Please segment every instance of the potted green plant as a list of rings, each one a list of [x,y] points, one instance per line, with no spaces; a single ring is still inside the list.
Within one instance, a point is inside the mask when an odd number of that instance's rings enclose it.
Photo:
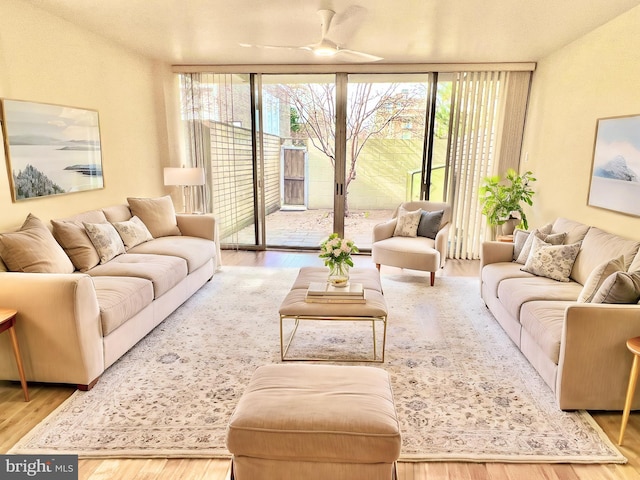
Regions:
[[[493,227],[502,226],[507,223],[511,224],[513,228],[502,228],[502,234],[510,234],[516,226],[520,225],[526,230],[528,226],[526,215],[523,209],[523,204],[532,205],[532,198],[534,194],[530,184],[536,180],[530,170],[521,175],[512,169],[508,169],[504,180],[498,175],[484,178],[479,191],[479,198],[482,208],[482,214],[486,216],[488,224]]]

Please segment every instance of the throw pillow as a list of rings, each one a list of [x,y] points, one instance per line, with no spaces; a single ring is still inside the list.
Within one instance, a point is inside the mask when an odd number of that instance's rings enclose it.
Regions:
[[[580,243],[568,245],[552,245],[547,243],[534,235],[533,244],[530,254],[525,264],[521,269],[526,272],[564,282],[568,282],[572,268],[580,248]]]
[[[409,212],[400,206],[397,218],[396,226],[394,231],[393,236],[416,237],[417,235],[417,231],[421,216],[422,209]]]
[[[100,258],[81,221],[66,221],[52,220],[53,231],[53,235],[71,260],[77,270],[85,272],[94,267],[100,263]]]
[[[175,210],[171,198],[168,194],[167,196],[156,198],[128,198],[127,200],[133,216],[137,216],[145,225],[154,238],[175,235],[182,235],[177,225]]]
[[[113,225],[122,239],[127,250],[137,245],[153,239],[153,237],[145,225],[137,216],[133,216],[129,221],[119,222],[114,222]]]
[[[75,270],[74,265],[43,222],[38,218],[29,213],[19,231],[0,234],[0,256],[9,271],[33,273],[71,273]]]
[[[417,230],[417,236],[435,239],[437,234],[440,229],[442,218],[444,214],[444,210],[439,210],[437,211],[421,211],[421,214]]]
[[[623,255],[618,258],[607,261],[596,267],[589,275],[577,300],[578,303],[587,303],[591,302],[594,296],[601,286],[605,279],[616,272],[625,270],[625,259]]]
[[[630,272],[620,271],[612,274],[604,280],[602,284],[591,300],[591,303],[628,304],[638,303],[640,300],[640,271]]]
[[[561,233],[555,234],[545,233],[547,230],[546,227],[544,231],[538,229],[534,230],[531,235],[527,238],[518,257],[516,261],[518,263],[525,264],[529,256],[532,246],[534,237],[537,237],[547,243],[555,245],[559,245],[563,243],[566,237],[566,233]],[[550,223],[549,228],[550,230]]]
[[[109,223],[84,223],[84,227],[100,258],[100,264],[104,264],[118,255],[125,253],[125,247],[118,233],[113,225]]]
[[[513,244],[514,242],[513,260],[517,261],[520,254],[527,240],[530,236],[531,232],[518,229],[514,229],[514,235]]]

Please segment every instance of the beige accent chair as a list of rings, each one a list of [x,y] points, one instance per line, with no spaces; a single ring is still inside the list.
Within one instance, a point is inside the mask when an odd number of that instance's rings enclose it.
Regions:
[[[381,265],[431,272],[430,283],[432,287],[435,282],[435,274],[438,269],[444,267],[446,255],[447,240],[451,217],[451,206],[447,203],[424,201],[404,202],[395,210],[391,219],[387,221],[374,226],[372,248],[372,259],[379,270]],[[440,227],[435,239],[419,236],[414,237],[394,236],[398,213],[401,206],[407,211],[414,211],[418,209],[431,212],[442,210],[444,211]]]

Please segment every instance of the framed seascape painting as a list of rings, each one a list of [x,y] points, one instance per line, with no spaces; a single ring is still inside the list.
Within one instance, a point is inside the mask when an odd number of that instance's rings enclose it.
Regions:
[[[104,188],[98,112],[72,107],[15,100],[3,99],[0,102],[0,118],[13,201],[98,189]]]
[[[640,115],[599,119],[597,124],[590,185],[588,200],[588,205],[599,207],[640,217]]]

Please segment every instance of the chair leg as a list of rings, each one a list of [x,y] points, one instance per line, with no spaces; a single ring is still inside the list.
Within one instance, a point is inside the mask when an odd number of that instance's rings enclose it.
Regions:
[[[430,272],[430,282],[431,286],[434,286],[435,278],[435,272]]]

